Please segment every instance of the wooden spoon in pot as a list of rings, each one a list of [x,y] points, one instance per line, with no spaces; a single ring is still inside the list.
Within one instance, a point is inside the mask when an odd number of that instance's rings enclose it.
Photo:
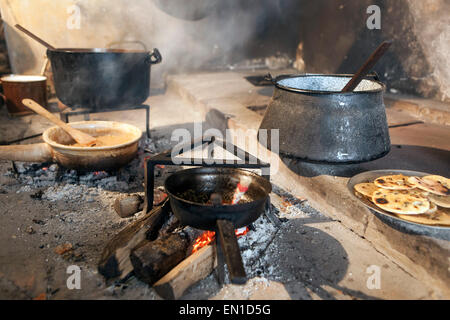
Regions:
[[[36,102],[31,99],[23,99],[22,102],[24,105],[55,124],[69,134],[75,141],[81,145],[86,146],[91,146],[96,143],[96,138],[88,134],[74,128],[59,119]]]
[[[392,41],[385,41],[375,50],[367,60],[354,75],[341,92],[350,92],[354,90],[364,78],[370,70],[371,70],[392,44]]]
[[[56,50],[56,48],[51,45],[31,32],[20,25],[16,23],[15,27],[26,34],[30,37],[44,46],[48,49],[51,50]]]

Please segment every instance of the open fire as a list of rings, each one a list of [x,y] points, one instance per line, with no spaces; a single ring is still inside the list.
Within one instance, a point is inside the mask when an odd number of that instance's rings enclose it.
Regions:
[[[196,253],[195,252],[211,243],[215,238],[215,232],[211,231],[205,231],[202,235],[197,238],[194,243],[192,253]],[[244,235],[248,233],[249,229],[248,227],[241,227],[243,228],[236,229],[235,232],[236,236],[239,237]]]

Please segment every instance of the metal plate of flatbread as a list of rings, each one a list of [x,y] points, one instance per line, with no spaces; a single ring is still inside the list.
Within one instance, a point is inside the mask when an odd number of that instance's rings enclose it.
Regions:
[[[450,240],[450,226],[446,226],[450,223],[450,210],[443,208],[434,213],[436,220],[429,224],[423,224],[425,217],[424,215],[411,216],[405,215],[396,215],[398,214],[388,212],[378,207],[365,197],[357,196],[354,189],[355,185],[363,183],[368,183],[372,182],[379,177],[385,176],[402,174],[406,176],[414,176],[421,177],[429,175],[431,173],[427,173],[405,170],[377,170],[360,173],[354,176],[348,181],[347,187],[353,198],[360,202],[370,209],[378,218],[392,227],[406,233],[418,234]]]

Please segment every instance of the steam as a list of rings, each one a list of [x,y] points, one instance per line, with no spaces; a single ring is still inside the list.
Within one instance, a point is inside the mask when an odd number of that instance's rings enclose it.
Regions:
[[[76,2],[81,7],[82,19],[86,19],[86,24],[96,26],[98,33],[105,33],[104,28],[109,28],[108,42],[122,43],[122,47],[129,49],[141,49],[140,45],[131,41],[139,41],[144,43],[147,49],[158,48],[163,56],[163,63],[152,68],[152,77],[155,81],[163,73],[183,72],[200,69],[205,69],[211,66],[225,66],[240,58],[245,58],[245,53],[242,49],[247,42],[252,40],[257,32],[263,17],[268,14],[276,1],[271,0],[247,1],[230,0],[224,1],[213,0],[163,1],[158,0],[148,1],[134,1],[122,0],[89,2],[82,0]],[[108,46],[108,43],[100,43],[96,46]],[[86,25],[82,21],[82,29]],[[113,20],[115,25],[110,26]]]
[[[253,8],[243,8],[239,1],[227,1],[227,5],[218,5],[205,10],[206,17],[200,20],[194,21],[181,20],[175,17],[171,16],[160,10],[157,6],[150,2],[149,9],[151,13],[151,26],[144,25],[136,29],[137,36],[144,40],[149,46],[159,48],[163,56],[163,69],[168,72],[181,72],[189,70],[204,69],[213,65],[227,65],[239,56],[246,56],[241,50],[246,42],[251,41],[258,24],[258,17],[263,14],[263,3]],[[166,1],[165,10],[177,16],[183,16],[183,13],[190,11],[189,6],[196,2],[200,3],[203,1]],[[140,13],[133,17],[140,21],[148,21],[148,15]],[[210,2],[220,2],[211,0]]]
[[[107,48],[142,49],[142,44],[150,51],[154,48],[159,48],[164,62],[151,68],[152,87],[162,83],[164,74],[224,67],[247,58],[246,45],[264,31],[263,22],[272,15],[280,14],[280,0],[141,0],[137,1],[123,0],[36,0],[32,1],[9,1],[0,3],[4,17],[9,25],[10,41],[13,52],[27,52],[37,60],[24,70],[23,63],[31,59],[21,59],[12,55],[14,72],[36,73],[41,69],[45,52],[45,48],[13,30],[16,23],[20,23],[57,48]],[[18,46],[13,43],[25,39],[27,46]],[[79,21],[73,16],[75,11],[79,13]],[[68,22],[73,20],[78,22],[70,24],[73,28],[68,28]],[[67,11],[75,6],[77,10]]]

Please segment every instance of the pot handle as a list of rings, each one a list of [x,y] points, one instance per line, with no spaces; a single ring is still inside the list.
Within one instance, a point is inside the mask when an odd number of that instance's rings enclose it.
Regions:
[[[365,76],[368,78],[371,78],[376,81],[380,81],[380,78],[377,72],[375,71],[373,71],[369,73]]]
[[[162,57],[158,49],[156,48],[154,48],[152,52],[149,54],[147,62],[150,64],[157,64],[161,62],[162,61]]]
[[[0,146],[0,159],[3,160],[21,161],[26,162],[47,162],[52,161],[52,149],[48,144],[44,143],[37,143],[39,144],[20,145]]]
[[[246,273],[243,264],[242,259],[236,237],[235,232],[234,224],[227,220],[223,220],[221,219],[216,221],[217,228],[220,241],[219,241],[223,251],[228,268],[230,279],[233,284],[245,284],[247,280]]]
[[[266,81],[270,81],[274,86],[276,84],[276,80],[274,79],[270,73],[268,73],[268,74],[264,76],[264,78]]]

